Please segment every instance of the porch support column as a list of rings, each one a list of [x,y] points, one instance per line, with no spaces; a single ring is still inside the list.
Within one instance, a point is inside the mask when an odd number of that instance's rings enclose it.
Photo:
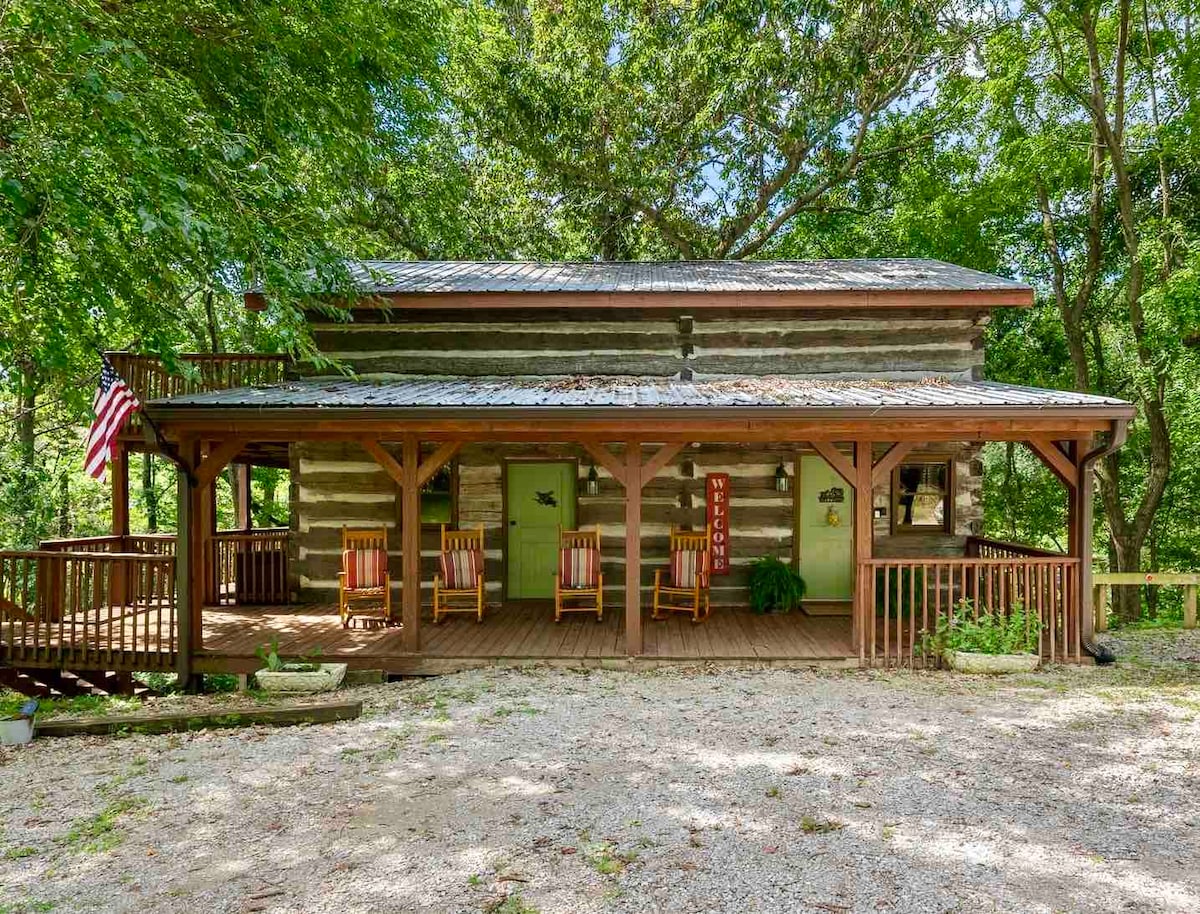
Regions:
[[[200,523],[204,494],[194,477],[194,469],[200,462],[199,442],[192,440],[185,440],[180,443],[179,453],[182,466],[177,467],[177,526],[176,549],[176,621],[177,653],[176,670],[181,686],[187,690],[191,685],[193,653],[201,646],[202,607],[204,592],[202,541],[200,534]]]
[[[402,639],[405,650],[414,654],[420,651],[421,583],[420,578],[420,555],[421,541],[419,472],[420,468],[420,445],[416,435],[408,434],[403,438],[400,471],[402,477],[401,490],[402,607]]]
[[[643,641],[641,600],[641,539],[640,535],[642,492],[641,442],[631,441],[626,443],[624,458],[625,508],[625,524],[626,540],[625,545],[626,589],[626,654],[635,658],[643,653]]]
[[[856,573],[855,580],[854,611],[852,617],[852,643],[858,652],[860,664],[866,663],[865,646],[867,636],[863,625],[874,624],[874,607],[866,605],[874,588],[869,576],[870,572],[859,564],[873,557],[873,446],[870,440],[857,440],[854,445],[854,558]]]
[[[252,527],[251,478],[251,467],[249,463],[233,464],[234,485],[235,527],[240,530],[249,531]]]
[[[128,545],[124,538],[129,536],[130,531],[129,516],[129,491],[128,450],[124,444],[118,441],[113,444],[109,468],[111,487],[111,534],[122,539],[113,551],[122,552],[127,551]],[[129,576],[134,570],[132,566],[122,563],[117,563],[110,569],[109,598],[113,606],[124,606],[129,592]]]
[[[125,445],[119,441],[114,443],[110,462],[111,488],[111,507],[112,535],[124,537],[130,535],[129,514],[129,488],[128,451]]]
[[[1076,485],[1068,491],[1072,508],[1069,512],[1070,554],[1080,559],[1075,603],[1079,615],[1078,640],[1076,644],[1077,653],[1081,653],[1081,644],[1092,644],[1095,631],[1095,618],[1092,603],[1093,586],[1092,553],[1092,534],[1094,522],[1094,495],[1092,481],[1092,462],[1088,458],[1091,440],[1080,440],[1073,445],[1073,457],[1076,469]]]

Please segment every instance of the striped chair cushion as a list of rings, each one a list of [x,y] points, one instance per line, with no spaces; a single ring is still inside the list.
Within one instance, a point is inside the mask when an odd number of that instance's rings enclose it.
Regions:
[[[599,565],[599,554],[597,549],[583,547],[571,547],[560,550],[559,570],[561,586],[565,589],[595,589],[598,583]]]
[[[704,550],[677,550],[671,554],[670,567],[671,586],[680,589],[692,589],[696,587],[698,579],[701,587],[707,587],[708,565],[708,552]]]
[[[441,576],[447,589],[453,590],[472,589],[477,586],[477,580],[483,569],[483,557],[480,550],[468,549],[445,551],[440,557]]]
[[[387,555],[383,549],[348,549],[343,552],[342,563],[345,574],[345,585],[347,589],[352,590],[378,588],[383,586],[387,565]]]

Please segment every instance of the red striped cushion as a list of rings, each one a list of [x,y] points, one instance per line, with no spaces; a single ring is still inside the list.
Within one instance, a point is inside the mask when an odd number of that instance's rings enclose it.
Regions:
[[[698,578],[701,587],[707,586],[708,564],[708,552],[704,550],[677,550],[671,554],[670,568],[671,586],[680,589],[694,589]]]
[[[583,547],[571,547],[560,550],[559,570],[561,586],[565,589],[593,589],[597,587],[599,568],[599,554],[597,549]]]
[[[450,590],[475,588],[483,567],[483,558],[480,550],[462,549],[442,553],[440,558],[442,579],[446,588]]]
[[[342,561],[346,576],[346,587],[351,590],[382,587],[387,566],[387,556],[383,549],[348,549],[343,552]]]

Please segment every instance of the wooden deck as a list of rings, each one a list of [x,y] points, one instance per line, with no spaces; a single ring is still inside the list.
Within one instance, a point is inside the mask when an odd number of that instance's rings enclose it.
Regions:
[[[310,655],[319,649],[321,656],[345,661],[358,668],[380,668],[395,673],[442,672],[499,662],[563,661],[597,665],[605,661],[625,661],[624,620],[620,612],[607,613],[602,623],[590,616],[571,614],[556,625],[550,606],[512,605],[490,610],[482,624],[467,616],[454,616],[436,626],[427,617],[422,624],[422,655],[404,654],[399,627],[342,629],[334,605],[249,608],[211,607],[204,610],[203,653],[196,658],[198,671],[251,671],[259,666],[254,650],[277,638],[281,655]],[[745,662],[844,661],[851,657],[851,626],[849,617],[810,617],[802,614],[758,616],[745,609],[715,608],[709,620],[696,625],[680,614],[663,621],[644,620],[644,660],[660,662]]]

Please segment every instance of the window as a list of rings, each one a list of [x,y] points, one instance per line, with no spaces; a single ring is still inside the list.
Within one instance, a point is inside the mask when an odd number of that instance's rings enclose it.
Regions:
[[[892,473],[892,532],[919,531],[952,531],[952,511],[951,507],[952,475],[950,461],[901,463]]]
[[[439,525],[444,523],[449,525],[455,523],[455,498],[457,466],[452,462],[442,466],[422,488],[420,494],[420,509],[421,523]]]

